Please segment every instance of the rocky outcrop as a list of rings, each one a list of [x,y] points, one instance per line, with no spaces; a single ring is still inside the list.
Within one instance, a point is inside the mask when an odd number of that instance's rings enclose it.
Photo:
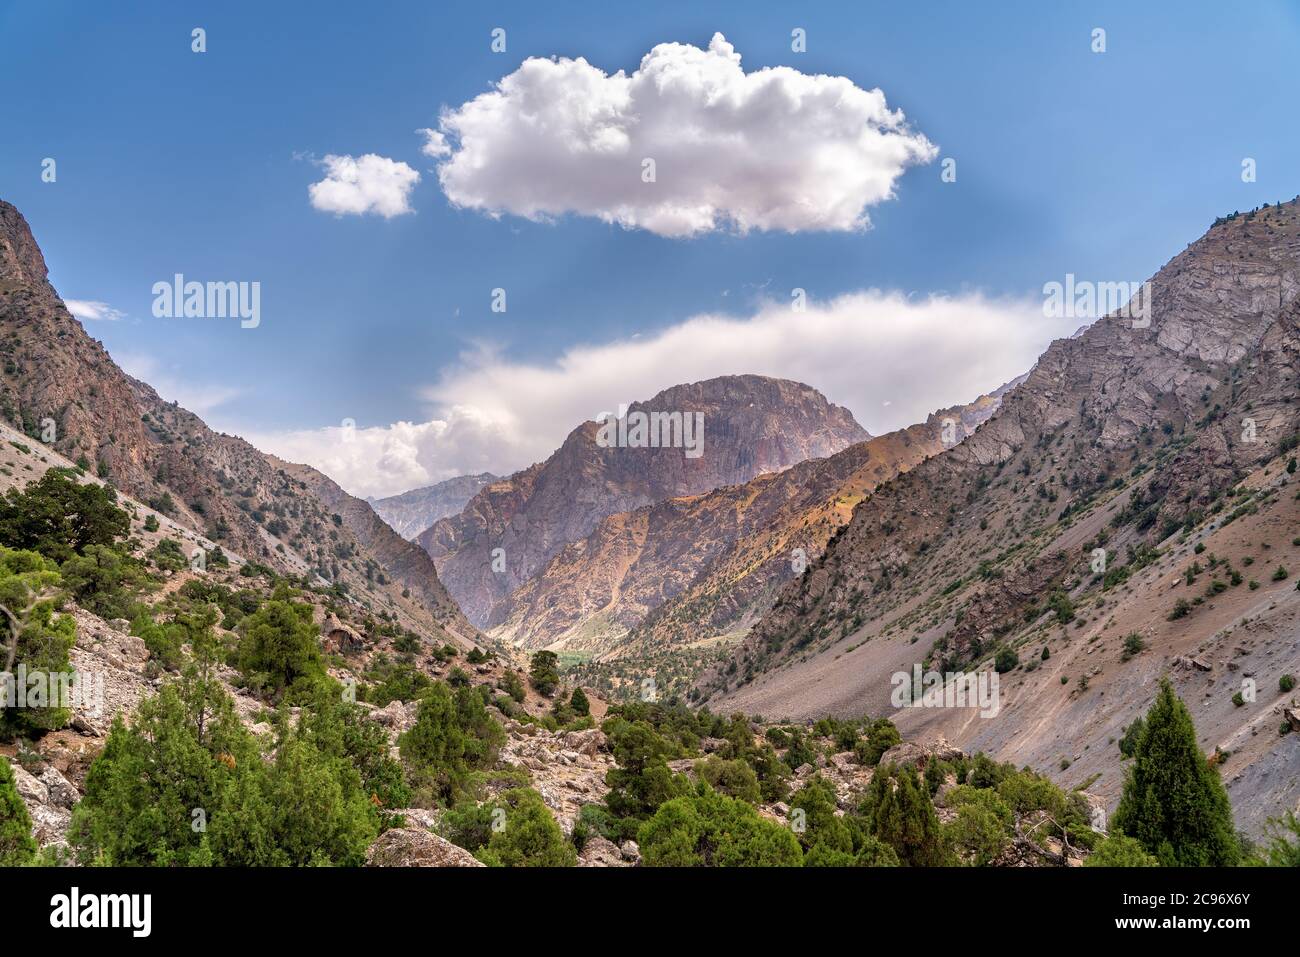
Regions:
[[[366,867],[480,867],[485,866],[469,852],[422,828],[401,828],[386,831],[373,842],[367,851]]]
[[[511,721],[507,723],[508,740],[500,752],[501,767],[522,769],[529,774],[532,786],[540,795],[566,834],[570,834],[583,805],[602,803],[608,790],[605,780],[606,773],[616,766],[603,733],[596,729],[586,731],[552,732]]]

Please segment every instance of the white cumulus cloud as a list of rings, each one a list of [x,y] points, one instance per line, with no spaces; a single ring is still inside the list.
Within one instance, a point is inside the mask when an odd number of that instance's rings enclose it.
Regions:
[[[646,337],[572,347],[551,362],[513,362],[499,348],[481,344],[444,370],[424,392],[432,413],[426,421],[244,435],[257,446],[285,458],[317,466],[356,495],[387,495],[461,474],[489,471],[504,475],[547,457],[574,427],[626,402],[648,399],[672,385],[728,374],[752,373],[804,381],[850,411],[874,435],[916,423],[938,408],[970,400],[1027,371],[1050,341],[1070,334],[1078,321],[1044,319],[1040,301],[992,299],[979,295],[909,297],[901,293],[868,290],[794,311],[788,303],[768,302],[747,318],[703,314]]]
[[[413,212],[409,202],[410,193],[420,179],[420,174],[407,164],[374,154],[366,154],[359,157],[330,154],[321,161],[326,171],[325,179],[309,185],[310,202],[315,209],[340,215],[348,214],[359,215],[372,213],[388,218]]]
[[[436,172],[451,203],[495,215],[508,213],[536,220],[572,213],[672,237],[686,237],[719,229],[797,231],[862,229],[869,224],[867,209],[893,196],[894,183],[910,165],[932,161],[937,151],[925,136],[909,127],[901,111],[889,109],[880,89],[864,90],[845,77],[806,74],[785,66],[746,72],[734,47],[719,32],[704,50],[681,42],[656,45],[633,72],[608,74],[581,58],[529,58],[491,90],[441,115],[437,130],[425,130],[424,154],[440,160]],[[645,160],[654,160],[654,182],[644,182]]]

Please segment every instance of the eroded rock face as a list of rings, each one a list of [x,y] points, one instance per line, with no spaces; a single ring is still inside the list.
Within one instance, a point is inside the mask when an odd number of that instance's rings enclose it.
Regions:
[[[52,765],[47,765],[35,776],[16,762],[11,762],[17,792],[26,805],[32,821],[32,835],[41,847],[66,844],[72,809],[80,798],[80,792]]]
[[[1149,705],[1154,682],[1169,675],[1187,701],[1206,697],[1194,710],[1198,731],[1234,754],[1227,783],[1239,826],[1259,835],[1266,815],[1295,805],[1297,753],[1251,724],[1251,712],[1230,705],[1232,669],[1220,664],[1226,633],[1238,635],[1262,617],[1280,635],[1294,632],[1300,604],[1292,582],[1259,581],[1259,591],[1206,592],[1211,574],[1192,587],[1193,545],[1222,558],[1294,565],[1295,482],[1285,471],[1300,418],[1300,209],[1295,201],[1217,224],[1152,277],[1149,323],[1113,314],[1052,345],[992,418],[955,448],[920,464],[860,503],[818,563],[784,591],[738,649],[696,687],[711,708],[801,719],[824,715],[889,714],[891,675],[937,664],[940,670],[992,671],[994,654],[1005,644],[1022,662],[1002,676],[1002,707],[995,720],[970,720],[958,709],[908,709],[893,714],[904,736],[940,729],[964,748],[1036,768],[1070,787],[1099,774],[1098,791],[1114,803],[1121,785],[1110,742]],[[1276,675],[1300,666],[1296,644],[1280,641],[1255,653]],[[1148,651],[1124,658],[1121,639],[1134,632],[1144,636]],[[1174,622],[1170,610],[1183,595],[1194,609]],[[1091,567],[1098,548],[1109,563],[1104,573]],[[1127,578],[1104,580],[1118,566]]]
[[[758,376],[729,376],[671,388],[645,402],[632,404],[628,414],[660,412],[701,413],[704,418],[704,455],[688,456],[685,448],[602,447],[597,441],[598,425],[594,421],[578,426],[547,461],[481,489],[460,514],[437,522],[417,539],[438,564],[440,576],[471,621],[482,628],[498,625],[510,615],[509,594],[539,571],[564,545],[585,539],[603,518],[680,496],[699,495],[724,486],[744,483],[763,473],[782,470],[807,459],[828,456],[869,437],[847,411],[804,384]],[[504,549],[504,571],[493,570],[492,551]]]
[[[422,828],[401,828],[387,831],[378,837],[368,850],[366,867],[480,867],[485,866],[465,850]]]
[[[541,648],[561,641],[565,650],[584,650],[603,655],[658,651],[670,646],[726,633],[765,612],[777,587],[802,573],[801,565],[816,561],[834,531],[851,517],[853,506],[882,483],[949,447],[989,417],[1000,402],[1000,392],[932,415],[927,422],[854,444],[828,457],[808,459],[779,472],[766,472],[742,484],[724,486],[702,495],[673,498],[605,517],[587,537],[567,545],[510,596],[511,613],[492,635],[522,647]],[[803,554],[799,562],[791,560],[797,548]]]
[[[219,533],[224,550],[292,574],[321,575],[322,563],[303,556],[330,554],[337,545],[358,555],[362,567],[371,559],[387,580],[384,584],[343,562],[324,569],[324,574],[341,577],[358,594],[367,592],[396,601],[405,589],[404,610],[422,624],[434,623],[455,636],[472,639],[475,632],[443,589],[429,556],[388,527],[367,503],[348,495],[315,469],[282,462],[236,437],[213,432],[199,417],[161,398],[152,387],[125,374],[68,310],[49,281],[42,254],[25,219],[11,204],[0,201],[0,336],[16,344],[0,380],[0,397],[5,422],[19,429],[59,409],[59,428],[50,448],[74,461],[83,449],[92,452],[117,489],[143,503],[166,495],[172,503],[163,525],[175,537],[211,550]],[[252,516],[276,512],[277,519],[262,525]]]
[[[913,577],[941,561],[969,572],[986,546],[984,533],[993,516],[1009,524],[1040,518],[1045,503],[1019,494],[1017,489],[1044,487],[1042,498],[1058,512],[1065,501],[1080,500],[1114,477],[1121,456],[1155,460],[1156,436],[1189,434],[1191,443],[1164,457],[1151,482],[1150,495],[1160,511],[1152,535],[1165,517],[1180,522],[1187,512],[1205,506],[1235,474],[1276,454],[1277,442],[1240,442],[1241,417],[1251,417],[1263,434],[1281,437],[1295,428],[1299,415],[1290,399],[1296,376],[1297,292],[1300,288],[1300,215],[1294,202],[1217,226],[1177,256],[1151,280],[1152,316],[1145,327],[1119,315],[1102,318],[1073,338],[1054,341],[1022,383],[1005,396],[997,413],[955,449],[924,462],[862,503],[817,568],[785,589],[777,605],[754,629],[739,657],[766,671],[789,653],[764,651],[772,647],[791,648],[796,636],[848,619],[905,566]],[[1207,395],[1233,406],[1227,415],[1207,417]],[[716,674],[703,683],[716,689],[726,682]],[[979,586],[982,593],[998,589],[993,582]],[[959,570],[944,571],[949,581]]]

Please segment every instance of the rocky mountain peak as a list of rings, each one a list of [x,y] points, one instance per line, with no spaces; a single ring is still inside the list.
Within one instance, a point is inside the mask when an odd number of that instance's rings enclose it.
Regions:
[[[609,423],[585,422],[573,430],[550,459],[480,490],[460,514],[437,522],[417,539],[437,562],[441,577],[471,620],[483,627],[503,621],[509,611],[503,604],[513,590],[529,579],[565,545],[585,538],[604,517],[680,496],[704,494],[716,488],[744,483],[763,473],[779,471],[805,460],[829,455],[870,437],[846,409],[832,404],[816,390],[800,383],[754,375],[728,376],[673,387],[611,414],[624,413],[624,425],[602,437],[601,428],[614,429]],[[700,423],[699,433],[688,433],[686,442],[649,444],[636,437],[638,417],[658,414]]]

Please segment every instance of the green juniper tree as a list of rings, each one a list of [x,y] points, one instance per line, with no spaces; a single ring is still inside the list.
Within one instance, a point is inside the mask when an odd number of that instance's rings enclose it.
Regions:
[[[901,863],[908,866],[937,866],[949,863],[939,822],[927,790],[911,767],[889,765],[877,769],[861,807],[871,835],[894,849]]]
[[[71,715],[64,702],[29,699],[23,707],[18,707],[17,678],[21,666],[28,676],[35,672],[46,674],[67,673],[70,669],[68,654],[75,640],[75,622],[72,615],[55,614],[55,598],[61,579],[53,563],[36,552],[0,547],[0,672],[10,676],[0,686],[0,740],[7,740],[19,734],[38,734],[64,727]],[[6,700],[10,692],[14,696],[12,701]]]
[[[1112,822],[1114,829],[1137,840],[1163,866],[1229,866],[1238,863],[1239,846],[1235,837],[1228,797],[1216,771],[1209,764],[1198,744],[1191,716],[1167,679],[1163,681],[1134,751],[1134,761],[1127,774],[1123,792]]]
[[[530,681],[539,694],[548,697],[553,694],[559,683],[560,679],[558,668],[558,657],[555,653],[548,651],[537,651],[531,658],[529,675]]]

